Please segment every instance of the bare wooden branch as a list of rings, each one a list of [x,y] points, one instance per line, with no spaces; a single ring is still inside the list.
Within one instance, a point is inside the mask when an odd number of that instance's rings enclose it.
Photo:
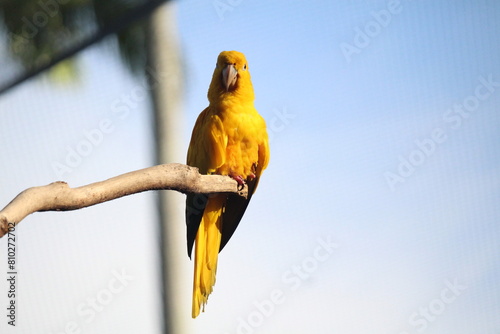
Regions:
[[[216,193],[235,193],[246,198],[248,190],[246,186],[241,189],[236,181],[227,176],[215,175],[201,175],[196,168],[180,164],[164,164],[142,169],[117,176],[104,181],[94,183],[76,188],[70,188],[66,182],[59,181],[43,186],[28,188],[15,197],[7,206],[0,211],[0,238],[8,232],[9,223],[16,225],[28,215],[35,212],[50,211],[63,211],[76,210],[133,194],[151,190],[174,190],[184,193],[201,193],[205,194]]]

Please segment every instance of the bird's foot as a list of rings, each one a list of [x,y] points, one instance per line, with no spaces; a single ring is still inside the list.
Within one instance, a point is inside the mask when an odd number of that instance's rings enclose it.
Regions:
[[[246,180],[240,175],[236,175],[230,174],[229,176],[235,180],[238,184],[238,189],[241,190],[245,187],[243,186],[247,183],[247,179],[249,181],[253,181],[256,177],[256,176],[253,172],[249,174]]]
[[[246,183],[245,179],[240,175],[230,175],[230,177],[234,179],[238,184],[238,190],[242,190],[244,187],[244,186]]]

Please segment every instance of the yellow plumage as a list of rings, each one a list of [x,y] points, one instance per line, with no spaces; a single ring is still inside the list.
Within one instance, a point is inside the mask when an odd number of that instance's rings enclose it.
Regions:
[[[218,255],[237,227],[256,188],[261,174],[269,162],[269,146],[265,122],[253,106],[254,94],[247,62],[243,54],[236,51],[224,51],[219,55],[208,93],[209,105],[199,116],[194,127],[187,155],[187,164],[198,168],[202,174],[212,174],[229,175],[240,183],[245,182],[249,188],[249,194],[247,200],[235,194],[218,194],[209,197],[191,194],[187,196],[186,211],[188,254],[190,257],[195,242],[195,257],[193,291],[192,318],[197,317],[201,309],[206,303],[215,283]]]

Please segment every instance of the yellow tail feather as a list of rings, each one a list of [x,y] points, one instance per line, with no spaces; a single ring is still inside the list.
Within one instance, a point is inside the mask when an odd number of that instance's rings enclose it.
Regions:
[[[217,196],[209,198],[196,236],[195,245],[194,278],[193,283],[192,317],[195,318],[200,314],[200,306],[204,312],[204,307],[207,302],[209,294],[212,292],[216,278],[217,262],[221,239],[222,221],[222,216],[225,200],[225,195],[217,195]]]

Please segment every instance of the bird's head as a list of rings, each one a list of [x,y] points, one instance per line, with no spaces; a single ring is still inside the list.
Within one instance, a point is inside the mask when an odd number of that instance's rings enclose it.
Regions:
[[[253,101],[254,97],[252,85],[247,61],[243,53],[236,51],[224,51],[219,54],[209,90],[208,95],[210,102],[226,97],[233,96],[241,99]]]

